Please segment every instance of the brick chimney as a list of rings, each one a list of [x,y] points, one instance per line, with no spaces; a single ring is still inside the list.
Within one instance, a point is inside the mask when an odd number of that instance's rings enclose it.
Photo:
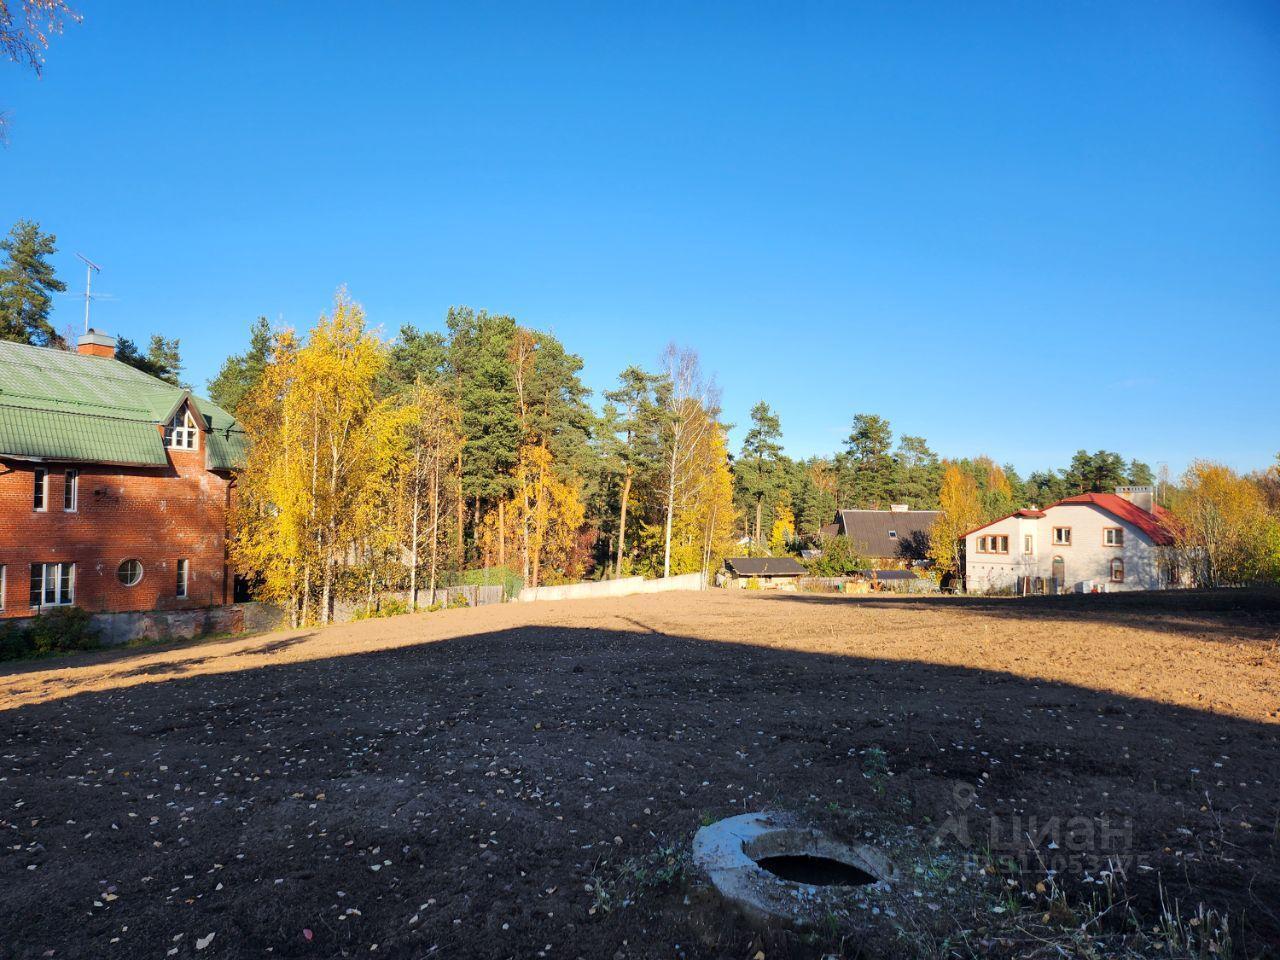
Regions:
[[[77,352],[83,355],[95,356],[109,358],[114,358],[116,349],[116,339],[90,328],[88,332],[77,339]]]
[[[1132,503],[1136,506],[1148,512],[1154,512],[1155,502],[1153,486],[1120,486],[1115,488],[1115,493],[1122,498]]]

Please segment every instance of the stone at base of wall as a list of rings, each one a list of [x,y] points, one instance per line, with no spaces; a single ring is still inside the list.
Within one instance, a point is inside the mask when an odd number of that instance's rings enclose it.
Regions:
[[[91,624],[97,632],[98,642],[105,646],[117,646],[137,640],[188,639],[215,634],[239,634],[248,629],[270,629],[279,619],[246,628],[246,607],[262,606],[258,604],[245,604],[172,611],[147,611],[96,613],[91,615]],[[32,618],[15,618],[4,622],[21,626],[29,623]]]
[[[137,640],[188,639],[214,634],[238,634],[244,631],[244,611],[238,606],[221,606],[193,610],[104,613],[93,615],[92,622],[99,632],[99,642],[108,646],[119,645]]]

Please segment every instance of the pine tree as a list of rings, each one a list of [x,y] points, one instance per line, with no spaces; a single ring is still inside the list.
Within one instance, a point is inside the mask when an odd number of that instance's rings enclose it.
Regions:
[[[510,353],[517,327],[513,318],[459,307],[450,309],[446,321],[449,332],[448,371],[461,415],[461,429],[463,437],[461,486],[463,495],[472,506],[473,533],[488,506],[504,501],[511,491],[511,472],[517,463],[522,437],[521,424]]]
[[[604,395],[613,407],[612,428],[617,441],[616,457],[621,479],[615,572],[622,576],[626,569],[626,539],[627,519],[632,491],[638,476],[650,475],[656,468],[658,459],[658,413],[655,401],[655,389],[659,378],[633,365],[619,373],[619,388]]]
[[[398,336],[390,348],[388,359],[380,385],[380,392],[384,395],[410,392],[420,383],[431,385],[440,384],[446,376],[448,363],[448,345],[444,335],[434,331],[421,332],[411,324],[401,326]]]
[[[848,464],[851,470],[852,500],[857,507],[887,508],[897,486],[897,466],[891,454],[892,432],[888,421],[878,415],[860,414],[855,416],[851,433],[846,442]]]
[[[249,348],[245,353],[231,356],[225,360],[219,372],[207,385],[209,397],[218,406],[234,415],[246,395],[258,384],[270,359],[274,338],[270,325],[265,317],[259,316],[252,325]]]
[[[5,262],[0,268],[0,339],[42,346],[63,346],[64,342],[54,329],[49,319],[52,308],[52,294],[66,291],[66,284],[57,278],[46,258],[56,253],[56,235],[42,233],[37,222],[20,219],[12,228],[8,237],[0,242],[0,252],[5,253]]]
[[[120,337],[117,343],[115,358],[119,361],[176,386],[185,386],[180,379],[182,366],[178,338],[166,338],[158,334],[153,334],[150,339],[148,351],[144,356],[131,339]]]
[[[936,508],[942,477],[942,467],[938,457],[928,446],[924,438],[915,436],[904,436],[900,438],[895,457],[899,481],[895,496],[898,501],[907,503],[912,509],[932,509]]]
[[[782,453],[780,420],[763,399],[755,404],[750,413],[752,425],[745,435],[739,459],[739,479],[745,492],[752,502],[755,513],[753,540],[757,548],[764,546],[762,519],[765,499],[776,493],[779,477],[779,461]]]

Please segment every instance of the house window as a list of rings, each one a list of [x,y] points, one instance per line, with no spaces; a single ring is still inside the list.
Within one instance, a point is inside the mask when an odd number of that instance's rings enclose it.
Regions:
[[[53,606],[68,605],[74,602],[75,563],[35,563],[30,566],[31,576],[30,605],[34,608]]]
[[[999,553],[1007,554],[1009,551],[1009,539],[1007,535],[991,535],[978,538],[978,553]]]
[[[176,449],[195,449],[197,428],[194,418],[191,414],[189,408],[184,405],[182,409],[175,413],[165,428],[165,446]]]
[[[5,598],[7,582],[6,577],[6,565],[0,565],[0,613],[5,609]]]
[[[1110,578],[1112,582],[1124,582],[1124,561],[1119,558],[1113,558],[1110,563]]]
[[[65,472],[64,501],[63,510],[69,512],[75,512],[78,508],[78,470],[74,469],[67,469]]]
[[[185,559],[178,559],[176,567],[176,596],[180,598],[185,598],[188,594],[188,561]]]
[[[891,539],[897,539],[897,530],[888,530],[888,537]]]
[[[1056,545],[1071,545],[1071,527],[1054,527],[1052,532],[1053,534],[1053,543]]]
[[[43,468],[35,468],[34,476],[33,506],[36,511],[43,511],[46,509],[47,489],[48,484],[47,479],[47,471]]]
[[[136,585],[141,581],[143,574],[143,567],[139,560],[133,559],[129,559],[122,562],[118,568],[117,575],[120,583],[127,587],[132,587]]]
[[[1124,532],[1123,528],[1117,527],[1108,527],[1104,529],[1104,545],[1109,546],[1123,546],[1124,542]]]
[[[1024,534],[1023,539],[1023,553],[1026,555],[1034,555],[1034,538],[1032,534]]]

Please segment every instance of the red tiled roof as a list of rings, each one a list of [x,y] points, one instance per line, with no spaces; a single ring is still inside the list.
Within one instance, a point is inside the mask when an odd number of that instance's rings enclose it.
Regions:
[[[1051,507],[1065,505],[1093,505],[1139,528],[1157,545],[1170,545],[1175,542],[1171,517],[1163,508],[1157,507],[1154,515],[1114,493],[1087,493],[1066,498],[1050,505]],[[1045,511],[1023,509],[979,526],[964,533],[965,537],[994,524],[1013,517],[1039,518],[1045,516]]]
[[[1053,506],[1082,504],[1096,506],[1140,529],[1157,545],[1170,545],[1174,543],[1173,533],[1169,526],[1167,513],[1157,506],[1157,513],[1151,513],[1114,493],[1086,493],[1063,499]]]

